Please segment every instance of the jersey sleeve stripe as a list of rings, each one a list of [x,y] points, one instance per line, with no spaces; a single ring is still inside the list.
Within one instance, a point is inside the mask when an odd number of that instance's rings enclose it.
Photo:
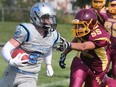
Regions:
[[[26,42],[30,41],[29,40],[29,31],[28,30],[24,25],[20,24],[19,25],[21,26],[25,29],[27,33],[27,37]]]

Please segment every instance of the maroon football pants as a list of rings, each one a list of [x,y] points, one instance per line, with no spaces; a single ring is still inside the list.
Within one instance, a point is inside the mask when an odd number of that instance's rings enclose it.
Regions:
[[[74,57],[74,58],[71,65],[70,80],[70,87],[82,87],[82,86],[85,81],[85,86],[83,87],[105,87],[106,83],[106,78],[105,73],[106,75],[107,70],[104,71],[98,75],[93,74],[93,73],[89,68],[89,67],[84,64],[83,63],[78,57]]]

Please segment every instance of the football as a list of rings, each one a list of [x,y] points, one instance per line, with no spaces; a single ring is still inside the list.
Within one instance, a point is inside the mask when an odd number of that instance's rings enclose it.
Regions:
[[[20,52],[21,54],[24,53],[26,54],[22,56],[21,60],[29,60],[29,57],[25,51],[21,49],[16,49],[12,51],[11,56],[13,58],[15,58]],[[25,61],[24,64],[26,63]]]

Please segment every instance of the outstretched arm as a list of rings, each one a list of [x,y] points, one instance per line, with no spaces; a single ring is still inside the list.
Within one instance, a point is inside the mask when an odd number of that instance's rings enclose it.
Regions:
[[[66,58],[66,55],[72,50],[82,51],[83,50],[94,49],[95,48],[95,44],[93,42],[89,41],[83,43],[79,43],[75,37],[70,44],[70,47],[66,48],[63,48],[66,50],[61,54],[59,62],[59,66],[63,69],[64,69],[66,64],[64,63]],[[63,43],[66,44],[68,43]],[[62,47],[63,47],[63,46],[62,45]]]

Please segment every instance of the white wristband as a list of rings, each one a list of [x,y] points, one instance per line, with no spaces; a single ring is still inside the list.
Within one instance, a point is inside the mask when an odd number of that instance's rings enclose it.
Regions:
[[[11,58],[12,60],[11,54],[10,54],[13,49],[15,49],[15,47],[9,42],[8,41],[2,49],[1,52],[3,58],[4,58],[8,63]]]

